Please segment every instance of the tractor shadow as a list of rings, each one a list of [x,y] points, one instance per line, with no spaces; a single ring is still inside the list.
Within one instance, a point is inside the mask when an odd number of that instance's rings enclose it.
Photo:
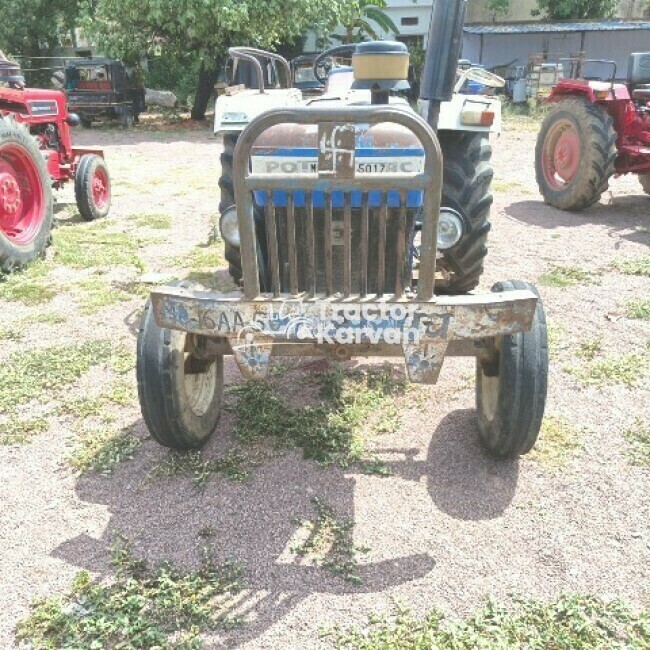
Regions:
[[[89,475],[78,480],[76,490],[79,500],[104,506],[111,516],[101,539],[84,534],[63,543],[53,551],[57,558],[106,578],[114,574],[109,562],[109,549],[116,532],[132,540],[136,557],[146,558],[153,565],[168,559],[181,569],[196,569],[200,560],[199,532],[208,525],[215,533],[211,541],[217,561],[234,560],[245,567],[244,588],[229,613],[246,618],[243,627],[226,634],[228,647],[257,639],[310,596],[377,593],[423,578],[436,569],[435,547],[425,553],[398,555],[389,560],[359,564],[360,584],[350,583],[322,568],[306,564],[292,553],[299,528],[296,519],[316,519],[312,499],[316,497],[331,507],[338,521],[355,522],[355,477],[351,470],[332,468],[323,469],[304,459],[299,449],[276,455],[254,468],[249,480],[242,483],[214,477],[199,491],[187,475],[168,478],[151,478],[152,469],[169,457],[169,452],[151,441],[143,421],[139,419],[128,431],[144,441],[134,460],[122,464],[112,476]],[[512,502],[519,471],[516,463],[498,463],[485,457],[475,440],[475,413],[467,409],[450,413],[440,423],[431,441],[427,461],[413,461],[416,449],[382,450],[405,459],[389,464],[395,477],[416,482],[426,475],[433,511],[437,508],[452,517],[467,520],[496,518]],[[203,451],[203,458],[225,457],[234,442],[230,435],[215,435]],[[235,426],[233,414],[225,412],[219,428],[226,433]],[[388,501],[385,521],[390,531],[390,521],[401,516],[400,510],[391,511]],[[363,539],[359,542],[374,547],[373,539]]]
[[[645,194],[637,196],[629,195],[614,197],[612,204],[601,202],[582,212],[578,213],[561,211],[545,204],[540,200],[515,202],[505,208],[505,213],[510,217],[522,223],[546,229],[575,228],[585,225],[605,226],[610,231],[610,236],[641,244],[650,245],[650,232],[648,220],[650,209],[650,200]]]

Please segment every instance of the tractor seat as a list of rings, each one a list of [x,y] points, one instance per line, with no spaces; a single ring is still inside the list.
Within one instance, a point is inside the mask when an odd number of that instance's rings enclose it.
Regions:
[[[632,94],[633,99],[637,100],[646,101],[650,101],[650,85],[643,85],[633,89]]]

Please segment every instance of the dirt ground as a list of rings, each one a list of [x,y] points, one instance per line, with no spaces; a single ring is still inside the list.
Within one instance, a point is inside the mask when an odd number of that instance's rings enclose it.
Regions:
[[[567,287],[540,286],[551,327],[552,352],[547,415],[583,441],[569,446],[561,468],[536,455],[513,462],[492,461],[479,449],[475,427],[473,361],[448,359],[439,384],[403,407],[399,431],[375,438],[375,450],[392,471],[388,478],[315,465],[297,450],[266,459],[245,483],[214,476],[198,491],[190,476],[146,479],[170,453],[149,438],[136,401],[106,405],[111,424],[142,442],[111,474],[77,473],[68,460],[80,436],[77,419],[57,412],[57,405],[102,389],[116,378],[107,363],[96,366],[62,391],[55,388],[25,406],[26,414],[43,413],[50,427],[23,444],[0,446],[0,647],[15,647],[14,629],[35,599],[66,592],[76,572],[83,568],[100,577],[110,576],[109,549],[115,530],[132,539],[137,554],[154,561],[168,559],[185,568],[198,565],[197,532],[209,525],[214,529],[217,558],[234,558],[245,566],[244,588],[232,609],[246,618],[239,629],[206,638],[206,647],[277,648],[322,648],[321,629],[363,623],[371,613],[391,611],[396,601],[420,614],[433,606],[455,615],[469,615],[489,594],[506,604],[513,593],[545,601],[565,592],[617,595],[640,607],[650,607],[650,468],[631,463],[625,431],[648,424],[650,393],[648,366],[649,321],[625,317],[625,304],[650,295],[650,277],[621,273],[616,262],[647,255],[650,242],[650,201],[634,178],[617,179],[603,202],[581,215],[562,213],[544,205],[537,192],[533,168],[534,132],[513,129],[496,140],[493,227],[483,289],[508,277],[536,282],[555,265],[580,269],[593,278]],[[79,132],[77,143],[104,146],[115,189],[108,230],[141,238],[137,253],[149,274],[184,275],[191,266],[183,258],[206,242],[218,204],[219,145],[207,130],[122,132],[97,130]],[[57,263],[55,238],[50,276],[60,290],[49,300],[33,306],[0,295],[0,328],[19,323],[23,337],[0,346],[0,363],[10,363],[10,355],[57,344],[103,339],[125,346],[133,356],[142,295],[133,295],[85,315],[80,307],[78,281],[98,276],[93,264],[80,269]],[[370,548],[359,560],[360,586],[291,557],[297,531],[295,516],[309,516],[314,495],[326,501],[341,519],[354,521],[354,541]],[[642,359],[632,386],[614,381],[593,384],[579,378],[595,364],[635,353]],[[218,432],[203,452],[205,458],[219,457],[232,445],[233,413],[224,413]],[[72,189],[59,192],[60,229],[84,228],[72,206]],[[120,286],[138,279],[144,269],[120,265],[102,270],[98,277]],[[292,402],[300,402],[304,381],[302,371],[287,372],[282,385]],[[167,215],[171,228],[151,229],[143,215]],[[242,381],[233,361],[226,360],[226,382]],[[593,361],[576,354],[598,340]],[[43,313],[58,315],[58,323],[38,322]]]

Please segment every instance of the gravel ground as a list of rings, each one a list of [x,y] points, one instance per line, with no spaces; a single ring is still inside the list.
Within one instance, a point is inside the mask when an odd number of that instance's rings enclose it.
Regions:
[[[633,177],[616,180],[604,201],[580,216],[546,208],[537,194],[533,169],[534,132],[506,132],[495,144],[495,205],[484,289],[499,279],[516,278],[536,282],[552,263],[601,272],[600,284],[541,289],[553,330],[561,333],[554,345],[547,412],[584,432],[585,444],[560,472],[528,457],[516,462],[494,462],[481,453],[475,433],[473,363],[459,358],[447,361],[438,386],[424,389],[426,406],[406,403],[399,432],[377,438],[377,451],[393,470],[389,478],[318,467],[294,451],[265,461],[245,484],[214,477],[200,493],[187,476],[144,481],[154,465],[169,455],[149,438],[136,404],[111,408],[119,424],[143,441],[133,460],[121,463],[113,475],[75,475],[66,461],[76,435],[67,419],[54,417],[50,430],[24,445],[0,447],[0,648],[14,647],[14,628],[35,598],[65,592],[80,567],[98,576],[110,576],[109,550],[112,533],[118,530],[133,540],[137,553],[152,560],[169,559],[185,567],[197,566],[196,533],[211,524],[218,558],[236,558],[246,566],[245,587],[233,612],[246,614],[246,625],[224,637],[207,637],[207,647],[278,648],[320,648],[319,629],[363,623],[371,612],[389,611],[397,601],[419,613],[434,606],[456,615],[467,615],[489,595],[506,602],[512,593],[549,600],[564,591],[623,597],[638,606],[650,606],[650,469],[631,466],[622,432],[649,416],[650,390],[647,373],[635,389],[619,385],[586,387],[564,369],[582,362],[574,354],[582,340],[602,338],[605,355],[647,351],[649,322],[617,317],[625,302],[650,295],[648,277],[622,275],[612,267],[613,260],[647,254],[650,241],[650,202]],[[150,272],[170,272],[171,262],[205,240],[218,202],[218,145],[204,130],[179,132],[80,132],[78,143],[105,146],[116,192],[111,222],[129,230],[134,214],[169,214],[173,220],[172,231],[156,231],[157,242],[139,251]],[[28,325],[25,341],[0,347],[0,364],[13,351],[65,341],[110,338],[133,348],[141,298],[105,307],[91,317],[79,315],[71,288],[39,308],[0,299],[0,325],[44,312],[64,312],[69,319],[61,325]],[[355,541],[371,548],[361,559],[360,587],[290,557],[297,530],[294,516],[310,516],[312,495],[330,503],[339,518],[355,521]],[[223,453],[231,444],[232,415],[228,414],[204,454],[209,458]],[[108,371],[97,367],[68,391],[81,396],[106,381]],[[299,369],[282,380],[291,399],[299,402],[304,380]],[[232,360],[226,366],[227,382],[241,381]],[[58,269],[62,283],[84,272]],[[70,188],[60,194],[62,205],[73,200]]]

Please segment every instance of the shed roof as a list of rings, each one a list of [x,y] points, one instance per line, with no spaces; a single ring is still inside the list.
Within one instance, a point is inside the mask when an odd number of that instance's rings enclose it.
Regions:
[[[533,22],[505,23],[470,24],[463,27],[466,34],[519,34],[542,33],[558,33],[596,31],[629,31],[650,30],[650,21],[639,20],[633,21],[581,21]]]

